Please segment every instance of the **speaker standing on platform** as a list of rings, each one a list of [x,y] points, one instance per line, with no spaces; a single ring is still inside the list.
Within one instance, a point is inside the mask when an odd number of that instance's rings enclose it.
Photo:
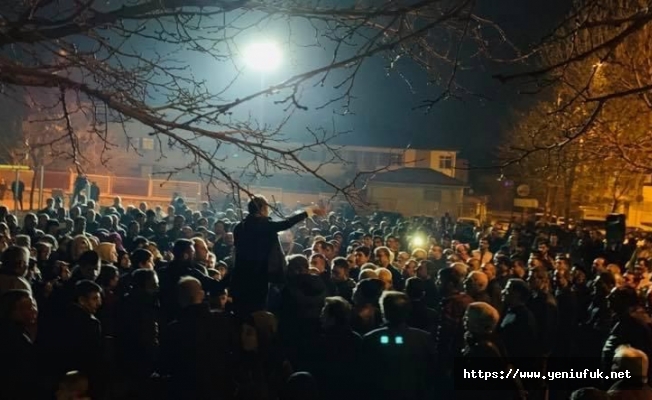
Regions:
[[[282,221],[272,221],[269,217],[270,212],[268,203],[265,197],[256,195],[248,203],[248,215],[234,229],[235,260],[234,269],[231,276],[231,292],[234,307],[236,312],[244,316],[257,311],[265,310],[270,283],[282,283],[285,271],[285,257],[279,241],[278,233],[288,229],[307,218],[315,215],[322,216],[326,214],[325,209],[318,206],[308,207],[304,211]]]

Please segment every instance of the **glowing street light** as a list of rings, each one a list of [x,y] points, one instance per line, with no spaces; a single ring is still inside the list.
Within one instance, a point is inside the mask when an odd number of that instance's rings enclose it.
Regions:
[[[258,71],[272,71],[277,69],[282,63],[282,52],[278,45],[271,41],[265,41],[252,43],[245,47],[242,56],[244,62],[248,68]]]

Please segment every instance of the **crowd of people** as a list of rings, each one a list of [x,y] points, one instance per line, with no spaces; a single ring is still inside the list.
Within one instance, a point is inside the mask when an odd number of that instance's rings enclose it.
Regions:
[[[572,230],[532,221],[513,222],[504,236],[490,226],[478,229],[472,237],[455,237],[451,218],[405,218],[378,214],[350,217],[312,205],[286,219],[270,218],[271,208],[263,196],[254,196],[245,206],[215,210],[206,202],[193,211],[178,197],[166,208],[124,205],[118,197],[110,207],[101,207],[81,194],[74,205],[64,209],[61,199],[48,199],[46,208],[19,218],[0,205],[0,399],[207,399],[277,400],[344,399],[405,400],[470,398],[479,399],[652,399],[652,390],[648,386],[648,360],[652,352],[652,237],[629,236],[625,242],[607,242],[598,230]],[[548,372],[558,360],[582,359],[595,368],[631,371],[632,378],[615,381],[576,380],[563,388],[542,379],[510,379],[498,390],[480,392],[458,380],[456,366]]]

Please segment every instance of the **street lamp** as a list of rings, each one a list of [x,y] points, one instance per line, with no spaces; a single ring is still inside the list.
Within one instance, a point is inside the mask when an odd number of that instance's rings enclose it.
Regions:
[[[266,71],[273,71],[279,68],[282,63],[283,55],[279,46],[274,41],[262,41],[260,42],[254,42],[247,45],[242,53],[242,59],[247,67],[253,70],[265,72]]]

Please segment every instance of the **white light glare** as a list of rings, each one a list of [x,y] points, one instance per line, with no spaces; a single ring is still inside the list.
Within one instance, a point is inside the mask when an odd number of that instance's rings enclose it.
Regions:
[[[242,54],[244,62],[251,69],[259,71],[272,71],[278,68],[282,62],[282,53],[279,47],[276,43],[269,41],[264,42],[258,42],[248,45],[244,50]]]
[[[412,244],[416,247],[420,247],[424,245],[425,243],[425,241],[423,237],[419,236],[415,236],[412,241]]]

